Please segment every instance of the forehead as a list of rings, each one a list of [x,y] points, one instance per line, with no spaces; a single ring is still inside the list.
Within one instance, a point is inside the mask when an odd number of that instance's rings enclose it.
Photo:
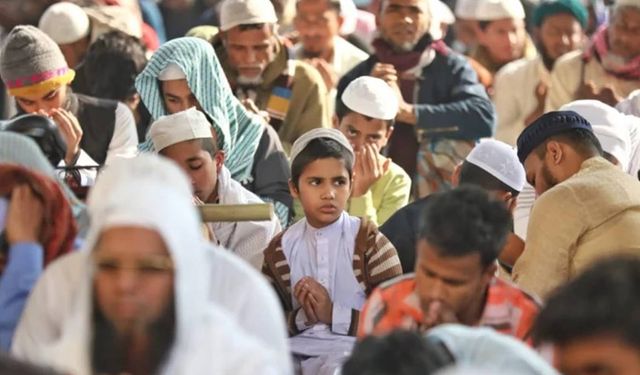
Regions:
[[[329,0],[299,0],[296,5],[297,14],[321,14],[327,11],[332,9]]]
[[[132,258],[146,256],[155,256],[170,255],[162,237],[158,231],[144,227],[130,226],[115,226],[103,230],[100,235],[95,251],[100,254],[126,258]]]
[[[314,161],[306,165],[302,172],[302,177],[316,177],[331,178],[341,176],[348,177],[349,175],[344,160],[331,157],[328,158],[315,159]]]
[[[383,0],[382,3],[383,8],[387,7],[391,5],[405,7],[417,7],[424,11],[428,11],[428,0]]]
[[[623,21],[630,24],[640,24],[640,9],[633,7],[629,6],[625,6],[620,8],[614,13],[614,17],[616,21]]]
[[[192,139],[176,143],[172,145],[168,146],[161,150],[161,154],[167,157],[176,161],[181,161],[185,159],[196,157],[201,157],[207,154],[202,148],[202,144],[200,140],[196,139]]]
[[[363,133],[377,133],[381,132],[386,131],[387,127],[387,122],[383,120],[379,119],[366,118],[366,117],[358,113],[350,112],[342,118],[340,123],[341,127],[352,127]]]
[[[518,19],[506,18],[508,19],[503,19],[497,20],[490,22],[487,27],[487,31],[494,30],[505,30],[520,29],[520,28],[524,29],[524,20]]]
[[[545,17],[540,27],[556,27],[577,28],[581,28],[580,24],[576,18],[570,13],[563,12],[563,13],[552,14],[552,15]]]
[[[445,251],[442,251],[424,239],[418,240],[417,249],[419,262],[420,266],[424,266],[432,272],[436,273],[441,276],[462,276],[472,271],[481,270],[482,268],[480,253],[476,252],[460,256],[447,256]]]
[[[175,80],[161,81],[161,85],[163,93],[178,96],[186,96],[191,95],[191,91],[186,79],[178,79],[180,80]]]
[[[239,25],[225,32],[226,39],[228,43],[248,45],[253,44],[260,44],[265,42],[272,37],[271,25],[266,24],[259,28],[253,28],[242,30]]]

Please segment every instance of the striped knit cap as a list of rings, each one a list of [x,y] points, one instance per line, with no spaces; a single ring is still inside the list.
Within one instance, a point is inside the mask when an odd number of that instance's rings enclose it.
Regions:
[[[75,72],[69,68],[59,47],[53,40],[40,30],[30,25],[20,25],[13,28],[7,37],[4,45],[0,54],[0,76],[8,89],[9,93],[14,96],[35,95],[43,94],[68,84],[74,79]]]

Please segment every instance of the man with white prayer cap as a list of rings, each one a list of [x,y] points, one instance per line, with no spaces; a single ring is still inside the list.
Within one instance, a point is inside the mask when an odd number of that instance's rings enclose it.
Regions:
[[[475,9],[477,5],[477,0],[457,0],[454,7],[455,22],[454,27],[456,39],[454,42],[453,47],[456,51],[463,53],[473,49],[477,43],[477,37],[476,33],[477,25]]]
[[[91,26],[89,17],[82,8],[73,3],[63,1],[52,5],[47,9],[40,19],[38,26],[42,31],[54,40],[61,50],[69,67],[76,68],[83,59],[89,47],[91,39]]]
[[[264,279],[242,260],[205,240],[200,229],[200,222],[192,202],[192,190],[188,179],[174,163],[154,155],[144,155],[134,159],[118,160],[103,172],[88,201],[91,225],[83,251],[75,252],[52,264],[38,281],[30,296],[11,349],[16,357],[53,366],[78,375],[94,373],[233,374],[291,374],[291,367],[283,315],[276,297]],[[146,347],[145,341],[154,342],[154,348]]]
[[[522,288],[543,298],[559,286],[575,277],[588,266],[600,260],[619,254],[640,255],[640,234],[637,230],[640,220],[640,186],[637,179],[627,174],[602,157],[602,147],[586,118],[573,111],[548,112],[526,128],[518,139],[518,156],[525,168],[528,182],[534,187],[538,196],[532,210],[527,232],[525,249],[513,268],[513,279]]]
[[[204,114],[193,107],[184,111],[161,117],[152,124],[148,132],[149,137],[158,153],[176,162],[190,178],[196,203],[201,204],[243,204],[264,203],[261,199],[231,178],[229,171],[224,165],[224,152],[219,150],[212,134],[211,127]],[[208,227],[212,235],[212,241],[222,247],[228,249],[258,269],[262,267],[262,250],[281,229],[279,221],[275,217],[268,221],[226,222],[209,223]]]
[[[504,201],[510,212],[513,212],[526,180],[524,170],[518,160],[515,150],[510,146],[503,142],[491,139],[487,139],[480,142],[457,168],[454,174],[452,184],[456,186],[463,185],[473,185],[478,186],[489,192],[498,200]],[[414,271],[416,257],[415,249],[418,241],[419,219],[421,214],[429,200],[428,196],[410,204],[399,210],[380,228],[397,249],[405,273]],[[523,246],[522,241],[511,232],[507,238],[507,242],[498,260],[507,271],[514,263]]]
[[[522,58],[534,58],[537,53],[534,45],[527,33],[525,26],[525,13],[524,8],[520,0],[477,0],[474,19],[478,21],[476,31],[478,43],[475,49],[469,55],[493,74],[509,62]]]
[[[614,4],[607,24],[599,28],[592,36],[588,49],[568,53],[558,60],[551,75],[551,89],[547,97],[546,106],[546,111],[556,110],[565,104],[577,99],[590,99],[599,100],[614,107],[632,92],[640,88],[640,39],[637,34],[640,29],[640,0],[617,0]]]
[[[353,189],[348,204],[348,212],[354,216],[367,216],[378,225],[382,225],[390,216],[408,203],[411,193],[411,179],[403,169],[389,158],[383,156],[380,151],[386,146],[394,128],[394,124],[398,109],[398,102],[395,92],[385,81],[369,76],[362,76],[349,83],[342,96],[344,107],[337,114],[340,129],[350,142],[356,154],[355,160]]]

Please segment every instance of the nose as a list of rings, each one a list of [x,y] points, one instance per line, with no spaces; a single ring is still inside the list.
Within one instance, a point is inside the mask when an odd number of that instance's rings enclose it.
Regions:
[[[320,197],[324,200],[331,200],[335,198],[335,190],[331,184],[330,186],[325,189]]]
[[[138,276],[136,270],[132,269],[120,269],[117,273],[115,283],[120,293],[130,293],[136,288]]]
[[[509,32],[508,35],[509,44],[512,46],[514,46],[517,44],[518,40],[517,41],[517,36],[516,32]]]
[[[434,280],[433,284],[431,286],[428,291],[428,295],[430,299],[430,300],[437,301],[442,301],[444,298],[446,293],[445,292],[445,286],[444,284],[441,280],[437,279],[439,280]]]

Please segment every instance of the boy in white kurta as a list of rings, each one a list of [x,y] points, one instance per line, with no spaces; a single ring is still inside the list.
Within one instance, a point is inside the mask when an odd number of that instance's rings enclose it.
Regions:
[[[350,216],[344,211],[351,189],[354,153],[346,137],[336,129],[314,129],[300,137],[294,144],[291,152],[292,168],[291,193],[301,201],[306,217],[274,238],[264,253],[265,259],[262,271],[271,281],[282,302],[288,321],[291,349],[303,374],[331,374],[349,354],[354,343],[360,311],[368,295],[375,286],[402,273],[398,256],[394,247],[369,219]]]
[[[232,204],[241,204],[264,203],[261,199],[232,179],[229,172],[224,166],[224,152],[218,149],[213,137],[210,124],[203,113],[191,107],[192,109],[161,117],[150,126],[149,135],[156,149],[162,155],[176,162],[190,177],[194,193],[194,200],[199,203]],[[229,222],[220,222],[209,224],[213,242],[230,250],[257,268],[262,264],[262,249],[267,245],[271,238],[281,230],[279,222],[275,217],[269,221]]]

